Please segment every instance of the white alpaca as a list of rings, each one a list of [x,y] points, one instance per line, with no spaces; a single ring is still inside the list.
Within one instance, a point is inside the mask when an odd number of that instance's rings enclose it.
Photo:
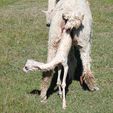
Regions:
[[[70,14],[64,14],[61,16],[65,19],[69,19],[68,20],[65,25],[60,36],[60,40],[61,39],[59,43],[57,51],[55,56],[52,60],[52,61],[45,64],[43,63],[32,60],[27,60],[27,61],[23,69],[26,72],[36,70],[47,71],[54,70],[55,67],[58,66],[58,72],[57,85],[59,89],[59,94],[61,94],[63,98],[63,104],[62,106],[64,110],[66,107],[65,89],[66,85],[66,79],[68,71],[68,63],[67,65],[69,52],[70,51],[72,44],[72,38],[70,34],[71,30],[75,27],[77,29],[82,25],[83,15],[78,15],[80,16],[72,15],[71,13],[71,17],[72,18],[68,17]],[[60,77],[61,73],[61,64],[64,68],[64,73],[63,77],[62,84],[61,83]],[[61,86],[62,88],[63,91],[61,91]]]
[[[77,42],[75,46],[80,50],[80,56],[82,61],[83,67],[83,71],[82,75],[80,79],[81,83],[85,82],[85,83],[91,91],[98,90],[98,89],[96,86],[95,79],[91,71],[90,67],[91,57],[90,59],[90,54],[92,35],[92,17],[88,2],[85,0],[60,0],[55,6],[54,8],[49,7],[49,9],[53,9],[52,13],[50,17],[50,24],[51,24],[49,32],[48,50],[48,55],[47,62],[50,62],[55,56],[56,52],[58,48],[59,43],[61,39],[60,40],[59,36],[62,32],[63,27],[65,23],[66,22],[62,19],[62,15],[70,11],[71,13],[75,12],[74,13],[79,15],[79,13],[83,14],[84,15],[84,19],[82,23],[82,27],[77,30],[75,29],[74,28],[72,32],[73,42],[74,40]],[[49,70],[48,72],[42,74],[44,75],[42,80],[41,87],[41,96],[43,99],[46,95],[46,94],[52,74]],[[51,1],[53,1],[52,0],[48,0]],[[73,63],[73,62],[74,61],[70,62]],[[74,54],[73,52],[72,54]],[[56,0],[53,0],[54,1]]]

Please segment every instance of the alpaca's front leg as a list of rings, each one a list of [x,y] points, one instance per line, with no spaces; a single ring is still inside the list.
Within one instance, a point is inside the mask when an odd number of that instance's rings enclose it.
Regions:
[[[64,74],[62,84],[63,95],[63,99],[62,108],[65,109],[66,107],[66,95],[65,91],[66,83],[66,79],[68,71],[68,67],[67,63],[65,63],[63,64],[64,70]]]

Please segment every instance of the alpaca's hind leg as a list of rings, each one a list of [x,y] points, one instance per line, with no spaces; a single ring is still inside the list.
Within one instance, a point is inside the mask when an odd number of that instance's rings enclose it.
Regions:
[[[47,91],[51,82],[53,76],[51,75],[53,75],[53,71],[46,71],[48,72],[43,72],[43,76],[42,74],[43,77],[41,83],[41,93],[40,95],[43,101],[44,100],[47,98]],[[53,44],[47,44],[49,45],[48,50],[48,55],[47,62],[50,62],[54,57],[56,53],[56,48],[50,46]]]
[[[90,59],[91,61],[90,54],[90,43],[89,46],[88,44],[86,48],[81,48],[80,51],[81,58],[83,66],[83,73],[80,79],[82,84],[84,82],[87,86],[89,89],[89,90],[94,91],[95,90],[99,90],[99,89],[96,85],[95,79],[94,75],[93,75],[91,70],[90,67]]]
[[[40,96],[42,100],[40,101],[43,102],[47,99],[47,91],[52,78],[52,73],[54,72],[50,71],[46,71],[48,72],[43,72],[43,77],[41,81],[41,92]]]
[[[64,68],[64,74],[62,84],[63,95],[63,99],[62,108],[65,109],[66,107],[66,95],[65,91],[66,83],[66,79],[68,71],[68,65],[67,64],[63,64]]]
[[[62,68],[58,69],[58,76],[57,81],[57,85],[59,92],[58,91],[60,98],[62,98],[62,94],[61,85],[61,77],[60,79],[61,73],[61,69]],[[59,67],[58,66],[58,68],[59,68]]]

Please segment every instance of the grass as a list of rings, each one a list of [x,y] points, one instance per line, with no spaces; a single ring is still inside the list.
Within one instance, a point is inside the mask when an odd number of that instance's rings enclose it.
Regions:
[[[31,58],[42,61],[46,61],[47,54],[47,50],[48,30],[45,25],[45,18],[44,14],[39,11],[47,8],[47,0],[0,0],[0,69],[0,113],[76,113],[113,113],[112,104],[113,106],[113,46],[113,16],[112,12],[113,8],[113,0],[90,0],[92,13],[93,13],[94,25],[94,33],[92,51],[92,67],[98,84],[101,91],[95,92],[84,91],[81,87],[77,81],[73,81],[69,88],[69,91],[67,95],[67,102],[68,106],[66,110],[62,110],[61,105],[61,101],[56,93],[50,96],[46,104],[40,103],[40,97],[37,95],[32,95],[28,93],[34,89],[39,89],[41,77],[41,72],[33,72],[28,74],[28,76],[21,70],[27,58]]]

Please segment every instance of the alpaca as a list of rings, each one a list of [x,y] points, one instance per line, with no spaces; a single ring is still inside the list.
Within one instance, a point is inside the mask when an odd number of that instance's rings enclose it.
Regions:
[[[86,0],[71,0],[71,3],[70,0],[59,0],[59,2],[53,6],[55,7],[53,8],[49,8],[52,9],[52,15],[50,18],[50,23],[51,25],[49,31],[48,49],[47,63],[48,62],[50,62],[54,57],[58,48],[59,42],[60,42],[59,35],[61,34],[63,27],[65,23],[65,22],[62,18],[63,13],[66,12],[70,11],[72,14],[72,12],[84,14],[84,19],[82,23],[82,25],[78,30],[74,29],[73,29],[71,33],[73,38],[73,41],[78,43],[74,46],[79,49],[83,67],[83,72],[80,78],[81,86],[83,83],[83,82],[87,85],[90,91],[92,91],[99,90],[99,89],[96,84],[94,76],[92,73],[90,66],[91,64],[91,56],[90,58],[91,51],[92,33],[92,17],[90,9],[89,4]],[[50,82],[53,74],[51,71],[49,71],[43,73],[43,76],[41,84],[41,97],[42,99],[46,99],[46,95],[48,88]],[[71,61],[72,63],[75,61]],[[48,0],[51,1],[53,1],[52,0]],[[75,53],[70,53],[73,54]],[[70,72],[69,74],[71,74]],[[54,1],[56,0],[53,0]]]
[[[57,85],[59,89],[59,94],[63,97],[62,102],[63,100],[62,106],[64,110],[66,107],[65,89],[66,85],[66,79],[68,71],[68,63],[67,65],[69,52],[70,51],[72,44],[72,38],[70,34],[71,30],[75,27],[77,29],[82,25],[83,15],[79,15],[79,17],[75,17],[77,16],[71,14],[71,16],[71,18],[68,17],[70,14],[63,14],[62,17],[64,19],[68,19],[68,20],[65,25],[62,32],[58,48],[55,56],[52,60],[52,61],[45,64],[43,63],[32,60],[27,60],[27,61],[23,69],[26,72],[36,70],[47,71],[54,70],[55,67],[58,66],[58,72]],[[61,73],[61,64],[64,68],[64,73],[63,77],[62,84],[61,83],[60,77]],[[61,88],[62,86],[62,90],[61,92]]]

